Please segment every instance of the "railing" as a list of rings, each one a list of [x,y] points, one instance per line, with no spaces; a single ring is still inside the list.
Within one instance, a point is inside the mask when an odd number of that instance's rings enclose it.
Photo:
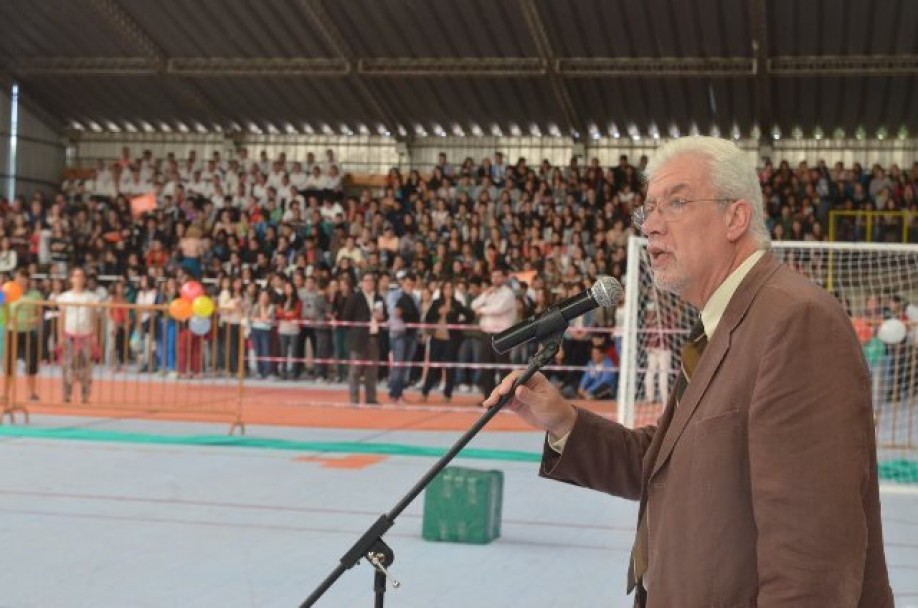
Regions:
[[[107,415],[126,411],[151,416],[163,413],[177,413],[195,418],[229,420],[231,433],[238,429],[244,433],[242,418],[242,395],[243,367],[239,362],[246,345],[242,333],[228,325],[219,328],[215,323],[205,335],[195,335],[188,323],[171,319],[165,306],[146,306],[124,303],[66,304],[44,301],[21,301],[7,306],[9,313],[3,336],[4,383],[3,388],[3,416],[15,421],[15,413],[21,413],[28,421],[29,411],[34,408],[50,413],[65,414],[70,411]],[[221,390],[214,392],[204,387],[190,388],[168,381],[182,377],[204,377],[205,366],[211,379],[222,379]],[[78,335],[69,333],[61,325],[61,313],[84,315],[83,311],[89,314]],[[17,363],[24,362],[22,371]]]
[[[889,243],[901,243],[918,242],[918,213],[911,211],[886,211],[836,210],[829,213],[828,237],[830,241],[878,242]],[[889,239],[894,236],[893,240]]]
[[[32,411],[55,415],[158,417],[164,415],[202,421],[227,421],[231,432],[244,432],[248,419],[265,420],[264,412],[276,405],[279,390],[290,399],[284,404],[334,401],[334,394],[306,397],[309,385],[299,382],[265,382],[258,379],[259,372],[284,379],[310,378],[319,382],[343,382],[351,366],[374,366],[384,372],[405,369],[410,379],[422,384],[433,370],[445,370],[456,384],[475,385],[482,370],[507,370],[522,366],[528,354],[525,347],[512,354],[510,363],[483,364],[475,353],[485,344],[474,325],[411,324],[418,334],[418,357],[404,362],[385,357],[375,361],[350,358],[344,347],[347,330],[366,323],[300,321],[293,348],[282,353],[276,324],[270,329],[268,340],[257,341],[247,322],[231,323],[232,318],[217,314],[205,335],[196,335],[190,323],[171,319],[165,306],[145,306],[122,303],[83,305],[20,301],[7,307],[9,315],[1,336],[5,381],[2,388],[2,415],[14,423],[19,416],[27,422]],[[468,331],[469,350],[449,360],[431,360],[425,348],[426,335],[438,328]],[[69,336],[60,328],[62,309],[65,315],[72,309],[89,309],[93,331],[79,337]],[[544,370],[574,387],[586,366],[560,361]],[[572,337],[586,342],[588,351],[589,335],[613,331],[608,328],[588,328]],[[387,325],[379,329],[388,336]]]

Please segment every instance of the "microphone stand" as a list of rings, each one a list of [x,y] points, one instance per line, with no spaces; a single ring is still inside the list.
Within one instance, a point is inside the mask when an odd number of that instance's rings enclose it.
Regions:
[[[532,358],[527,368],[514,382],[510,391],[499,399],[498,403],[486,411],[420,479],[388,513],[380,516],[341,558],[338,565],[299,607],[308,608],[314,605],[345,571],[351,568],[362,558],[366,558],[374,568],[375,608],[383,608],[386,585],[386,578],[391,578],[387,568],[394,562],[394,552],[381,538],[394,524],[396,519],[407,507],[459,453],[507,403],[511,401],[516,388],[523,384],[544,366],[551,362],[559,350],[567,323],[559,312],[553,320],[554,332],[545,339],[540,349]],[[401,584],[392,577],[392,588],[398,588]]]

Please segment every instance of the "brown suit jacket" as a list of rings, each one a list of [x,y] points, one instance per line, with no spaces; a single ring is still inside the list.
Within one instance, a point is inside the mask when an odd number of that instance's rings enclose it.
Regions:
[[[649,591],[645,598],[639,586],[634,605],[651,608],[738,607],[888,608],[892,606],[882,538],[870,381],[863,353],[844,310],[829,294],[766,254],[744,279],[729,304],[677,409],[672,398],[656,425],[632,430],[582,409],[561,456],[545,445],[541,475],[640,501],[640,513],[647,513],[649,529]],[[629,593],[635,583],[629,570]]]

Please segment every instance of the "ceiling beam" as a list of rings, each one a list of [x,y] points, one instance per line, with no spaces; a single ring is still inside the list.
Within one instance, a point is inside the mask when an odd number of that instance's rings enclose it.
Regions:
[[[899,75],[918,75],[918,54],[901,54],[899,55],[857,55],[845,56],[841,55],[815,56],[785,56],[773,57],[768,60],[768,71],[770,75],[782,77],[813,76],[857,76],[861,77]]]
[[[350,67],[357,64],[358,60],[357,55],[330,16],[321,0],[299,0],[300,5],[313,25],[336,55],[338,59],[344,61],[349,67],[347,71],[347,77],[373,111],[383,122],[390,132],[396,133],[398,122],[396,115],[388,105],[370,86],[363,78]]]
[[[147,57],[23,57],[6,60],[5,64],[9,70],[24,76],[59,75],[89,76],[100,75],[154,75],[159,74],[163,71]]]
[[[406,58],[398,57],[357,58],[352,62],[341,58],[271,57],[197,57],[169,58],[158,64],[147,57],[104,57],[40,56],[36,57],[1,57],[0,64],[7,72],[23,75],[165,75],[202,77],[215,76],[271,76],[348,77],[354,75],[366,77],[425,77],[438,78],[461,77],[545,77],[549,72],[548,64],[540,58],[472,57],[439,58],[435,57]],[[754,57],[674,57],[560,58],[554,61],[554,74],[564,78],[636,77],[760,77],[764,71],[768,76],[799,77],[819,75],[845,76],[918,75],[918,55],[784,56],[760,59],[758,51]]]
[[[329,76],[336,77],[349,76],[351,69],[350,63],[340,59],[297,57],[299,58],[173,58],[168,61],[167,72],[175,75],[202,76],[273,75],[279,76],[294,75],[316,77]]]
[[[532,39],[542,60],[547,68],[546,75],[553,93],[567,123],[568,131],[572,130],[582,134],[586,132],[585,126],[576,111],[566,84],[556,71],[556,60],[544,24],[540,16],[534,0],[519,0],[522,11]]]
[[[682,58],[670,57],[657,58],[645,57],[618,57],[616,58],[561,58],[556,61],[556,72],[565,78],[608,77],[624,76],[629,77],[658,77],[662,76],[673,77],[695,77],[699,76],[722,77],[749,77],[753,74],[754,60],[746,57],[689,57]]]
[[[528,57],[516,58],[464,58],[367,58],[358,60],[357,69],[359,74],[367,76],[392,76],[409,77],[413,76],[434,77],[538,77],[547,75],[547,67],[542,59]]]

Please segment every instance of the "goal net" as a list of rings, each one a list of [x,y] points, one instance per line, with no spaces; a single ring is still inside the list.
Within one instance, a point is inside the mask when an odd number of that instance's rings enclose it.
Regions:
[[[918,484],[918,289],[918,246],[856,243],[774,242],[771,249],[778,258],[836,296],[850,314],[871,372],[881,481]],[[677,377],[681,347],[699,313],[676,297],[655,287],[652,280],[646,239],[633,236],[630,240],[625,291],[625,321],[622,330],[620,382],[618,392],[618,420],[630,428],[655,422]]]

